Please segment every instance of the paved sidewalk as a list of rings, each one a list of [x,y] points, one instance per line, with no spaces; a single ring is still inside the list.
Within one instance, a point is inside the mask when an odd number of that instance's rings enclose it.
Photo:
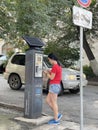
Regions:
[[[36,119],[29,119],[22,117],[16,117],[15,120],[18,120],[23,122],[30,123],[37,126],[37,127],[32,130],[80,130],[80,124],[76,123],[72,121],[66,121],[65,119],[65,121],[61,119],[60,122],[60,124],[58,125],[49,125],[48,122],[51,118],[52,119],[54,118],[48,115],[43,114],[42,117],[40,117]],[[98,130],[98,128],[92,125],[86,126],[88,125],[84,125],[83,128],[83,130]]]
[[[47,123],[48,121],[39,125],[35,126],[37,127],[32,129],[33,130],[80,130],[80,124],[73,122],[65,120],[66,121],[62,120],[61,119],[60,125],[55,126],[53,125],[48,125]],[[11,109],[17,110],[23,112],[23,107],[13,104],[9,104],[2,102],[0,102],[0,106]],[[98,128],[92,125],[87,126],[85,125],[83,129],[84,130],[98,130]],[[29,121],[28,120],[28,124],[33,122]]]
[[[60,125],[55,125],[43,124],[39,126],[38,126],[32,130],[80,130],[80,124],[74,122],[66,121],[61,121]],[[98,128],[94,126],[85,126],[84,125],[83,130],[98,130]]]
[[[64,121],[62,122],[61,123],[61,124],[56,126],[45,124],[41,126],[37,127],[39,128],[32,129],[35,130],[80,130],[80,125],[74,122]],[[98,128],[96,128],[93,126],[84,126],[83,130],[98,130]]]
[[[30,124],[34,124],[35,121],[36,128],[31,129],[34,130],[80,130],[80,124],[73,122],[65,120],[65,121],[61,119],[60,124],[61,125],[49,125],[47,122],[52,118],[54,117],[50,117],[50,119],[48,115],[47,116],[45,119],[47,121],[42,121],[42,122],[41,124],[40,118],[33,120],[35,119],[29,119],[22,117],[15,117],[17,118],[24,118],[24,120],[17,119],[20,121],[18,122],[22,121],[20,122],[25,122],[29,124],[32,123]],[[17,107],[13,105],[6,104],[0,103],[0,106],[6,107],[12,109],[16,110],[14,109],[21,111],[24,109],[22,108],[17,106]],[[98,130],[98,128],[92,125],[86,126],[88,125],[84,125],[83,130]],[[13,119],[17,120],[15,118]]]

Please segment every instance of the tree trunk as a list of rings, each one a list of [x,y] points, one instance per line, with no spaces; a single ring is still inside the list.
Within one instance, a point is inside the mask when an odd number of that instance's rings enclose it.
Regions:
[[[83,47],[85,51],[89,61],[90,61],[90,65],[95,75],[98,76],[98,63],[95,58],[93,52],[91,50],[87,41],[85,32],[83,32]]]

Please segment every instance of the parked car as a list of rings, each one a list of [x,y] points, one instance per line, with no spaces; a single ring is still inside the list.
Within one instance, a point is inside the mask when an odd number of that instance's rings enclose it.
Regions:
[[[6,55],[1,54],[0,57],[0,73],[3,73],[5,70],[5,63],[7,60],[7,59]]]
[[[7,79],[8,83],[11,88],[12,89],[17,90],[21,88],[24,83],[25,85],[25,53],[15,53],[9,60],[7,65],[6,68],[4,75],[5,79]],[[64,90],[68,90],[72,93],[78,93],[80,89],[79,85],[80,83],[80,72],[72,69],[66,68],[63,67],[62,70],[62,78],[61,85],[62,89],[60,93],[61,94],[62,94]],[[47,69],[51,69],[52,66],[51,65],[48,61],[47,57],[45,54],[43,57],[43,70]],[[44,74],[43,72],[43,89],[44,89],[48,90],[49,86],[49,80]],[[83,86],[86,86],[87,84],[87,82],[85,74],[83,74]]]

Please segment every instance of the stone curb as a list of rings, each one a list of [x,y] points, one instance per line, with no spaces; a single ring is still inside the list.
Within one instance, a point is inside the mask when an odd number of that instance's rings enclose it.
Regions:
[[[93,85],[97,86],[98,84],[98,82],[90,81],[88,81],[88,85]]]
[[[24,108],[14,105],[1,102],[0,101],[0,106],[4,108],[13,109],[13,110],[23,112],[24,110]]]
[[[42,116],[37,118],[38,119],[31,119],[23,117],[18,117],[14,118],[15,120],[23,122],[30,123],[37,126],[42,125],[46,123],[50,120],[54,118],[51,116],[46,116],[48,115],[44,116],[42,113]]]

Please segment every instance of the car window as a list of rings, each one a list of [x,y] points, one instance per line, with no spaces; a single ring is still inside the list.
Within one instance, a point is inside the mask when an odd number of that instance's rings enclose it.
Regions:
[[[48,58],[49,57],[43,57],[43,59],[45,63],[48,67],[48,68],[52,68],[52,66],[49,61]],[[61,68],[64,68],[64,66],[59,60],[59,64],[63,67]]]
[[[0,54],[0,58],[1,57],[4,55]]]
[[[52,68],[52,66],[49,61],[47,57],[43,57],[43,60],[48,67],[48,68]]]
[[[25,55],[16,55],[12,58],[11,62],[14,64],[21,65],[25,65]]]

